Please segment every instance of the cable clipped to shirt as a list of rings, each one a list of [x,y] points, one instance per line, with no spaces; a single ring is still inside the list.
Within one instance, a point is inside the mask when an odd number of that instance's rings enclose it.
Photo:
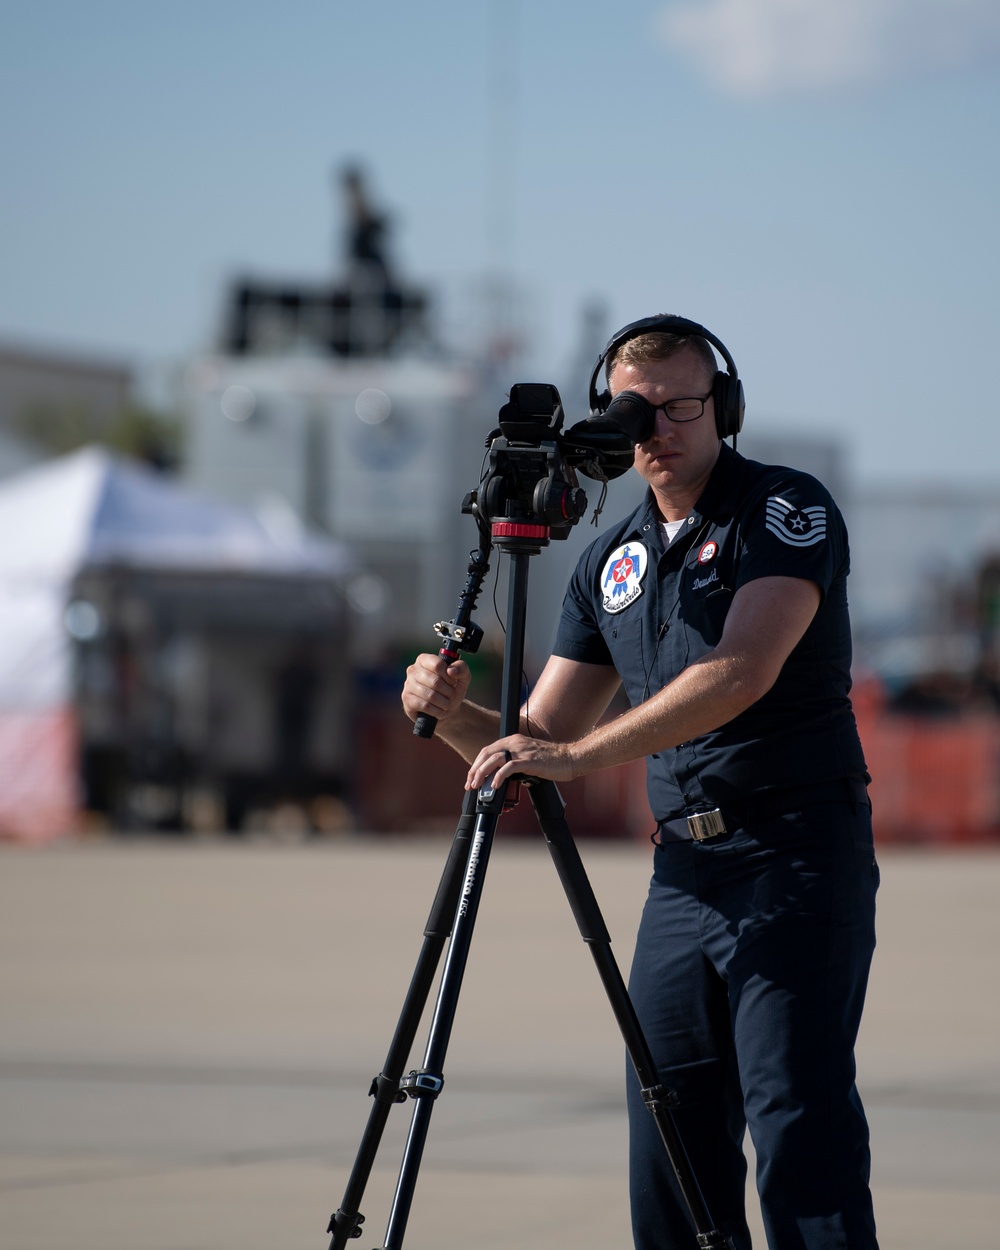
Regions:
[[[679,595],[670,612],[659,628],[653,652],[646,670],[641,702],[645,702],[649,695],[649,689],[650,679],[662,640],[668,631],[671,620],[679,605]]]
[[[680,604],[680,598],[679,593],[670,611],[658,630],[652,655],[646,669],[641,701],[645,702],[649,695],[649,687],[651,677],[661,643],[669,629],[670,623]],[[705,520],[691,540],[690,547],[693,547],[700,543],[711,524],[711,520]]]

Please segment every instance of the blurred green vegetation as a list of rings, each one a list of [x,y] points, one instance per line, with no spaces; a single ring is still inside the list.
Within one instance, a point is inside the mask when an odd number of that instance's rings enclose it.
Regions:
[[[174,470],[180,462],[182,447],[182,424],[178,417],[132,403],[126,404],[111,419],[106,415],[96,416],[90,408],[80,403],[39,402],[26,407],[13,423],[14,432],[53,455],[63,455],[89,444],[98,443],[112,450],[144,461],[161,470]]]

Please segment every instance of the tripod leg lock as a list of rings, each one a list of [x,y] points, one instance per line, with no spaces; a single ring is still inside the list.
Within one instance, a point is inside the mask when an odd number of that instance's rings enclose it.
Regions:
[[[700,1250],[735,1250],[732,1240],[727,1236],[716,1230],[706,1233],[700,1233],[695,1236]]]
[[[647,1109],[654,1114],[661,1107],[676,1107],[680,1101],[678,1094],[673,1090],[660,1084],[655,1086],[641,1089],[641,1094]]]
[[[399,1083],[401,1094],[408,1095],[413,1098],[427,1098],[436,1099],[444,1087],[444,1080],[443,1076],[424,1071],[413,1070],[403,1077]]]
[[[334,1241],[331,1245],[338,1242],[342,1245],[345,1240],[359,1238],[362,1234],[362,1227],[365,1219],[364,1215],[357,1213],[350,1215],[340,1209],[332,1215],[326,1232],[334,1235]]]
[[[378,1099],[380,1095],[387,1094],[393,1102],[400,1103],[406,1101],[406,1095],[400,1088],[401,1083],[380,1073],[377,1077],[373,1079],[369,1091],[369,1096]]]

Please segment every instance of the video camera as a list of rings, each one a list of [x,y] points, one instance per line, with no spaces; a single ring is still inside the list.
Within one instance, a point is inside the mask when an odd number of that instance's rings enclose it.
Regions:
[[[498,522],[548,527],[550,539],[565,539],[587,508],[587,496],[578,483],[577,472],[604,485],[625,473],[632,465],[635,445],[617,422],[599,415],[580,420],[563,433],[564,410],[557,387],[547,384],[518,384],[511,387],[508,401],[498,412],[499,427],[487,436],[488,464],[478,489],[466,495],[461,510],[490,526]]]

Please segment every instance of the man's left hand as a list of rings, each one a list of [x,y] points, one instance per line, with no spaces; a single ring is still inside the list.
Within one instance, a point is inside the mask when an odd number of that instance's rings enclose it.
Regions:
[[[481,750],[472,763],[466,780],[466,789],[478,791],[491,777],[494,790],[513,776],[519,774],[557,781],[569,781],[580,775],[572,744],[551,742],[522,735],[514,735],[494,742]]]

